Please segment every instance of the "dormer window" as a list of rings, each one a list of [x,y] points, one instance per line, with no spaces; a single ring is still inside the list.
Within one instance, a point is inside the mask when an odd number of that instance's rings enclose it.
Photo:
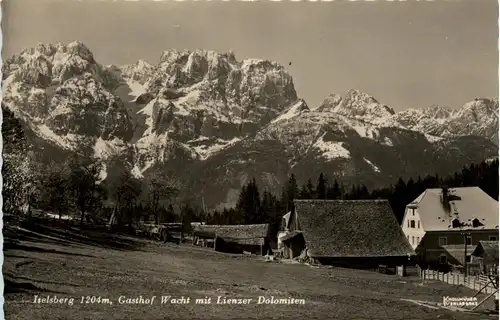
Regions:
[[[454,219],[452,222],[452,228],[457,228],[461,227],[461,224],[459,220],[458,219]]]
[[[413,220],[411,220],[410,223],[411,228],[415,228],[415,221]]]
[[[475,228],[482,226],[484,226],[484,224],[483,224],[478,220],[480,219],[475,218],[472,222],[472,226]]]

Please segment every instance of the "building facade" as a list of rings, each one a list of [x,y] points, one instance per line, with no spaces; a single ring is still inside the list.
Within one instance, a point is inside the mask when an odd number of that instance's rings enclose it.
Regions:
[[[498,202],[477,187],[463,187],[465,188],[439,189],[428,189],[413,201],[407,205],[401,227],[410,244],[417,254],[419,264],[428,265],[460,265],[471,260],[470,255],[480,241],[499,241],[499,229],[498,224],[499,214]]]

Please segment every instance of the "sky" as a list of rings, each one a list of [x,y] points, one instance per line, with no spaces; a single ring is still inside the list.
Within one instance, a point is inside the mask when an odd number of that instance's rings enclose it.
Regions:
[[[177,2],[136,1],[2,0],[3,16],[2,26],[4,35],[3,56],[7,58],[25,48],[32,47],[41,42],[46,43],[81,41],[90,47],[98,63],[119,65],[133,63],[139,59],[157,64],[162,51],[172,48],[180,50],[200,48],[225,52],[232,50],[238,59],[259,58],[276,61],[284,65],[293,77],[298,96],[304,98],[311,107],[316,106],[331,93],[342,94],[353,88],[366,92],[397,111],[409,108],[427,107],[435,104],[455,108],[477,97],[498,97],[498,6],[496,0],[451,0],[391,2],[387,1],[283,2],[189,1]]]

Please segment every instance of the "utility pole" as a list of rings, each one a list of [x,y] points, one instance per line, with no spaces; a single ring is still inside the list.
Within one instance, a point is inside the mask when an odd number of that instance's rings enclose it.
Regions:
[[[464,237],[464,279],[466,279],[468,274],[467,265],[467,239],[470,234],[470,232],[461,232],[461,233]]]

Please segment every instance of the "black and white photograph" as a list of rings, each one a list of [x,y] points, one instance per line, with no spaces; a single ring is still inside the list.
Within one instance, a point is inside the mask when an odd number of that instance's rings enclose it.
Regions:
[[[2,158],[3,314],[5,319],[200,320],[332,319],[345,320],[498,320],[499,244],[499,44],[499,5],[496,0],[372,1],[196,1],[2,0],[2,50]]]

